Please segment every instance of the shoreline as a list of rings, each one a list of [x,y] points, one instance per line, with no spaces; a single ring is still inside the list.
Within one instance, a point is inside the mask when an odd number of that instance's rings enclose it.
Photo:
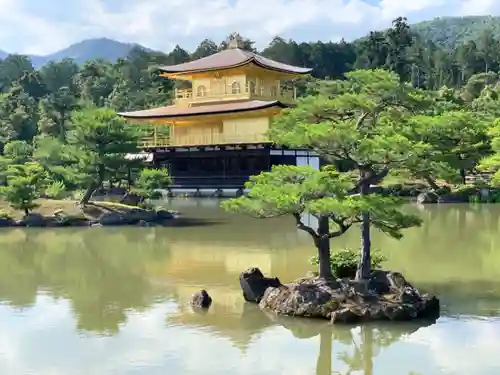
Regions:
[[[159,208],[158,210],[148,209],[111,202],[97,201],[92,201],[84,207],[79,206],[78,201],[72,200],[63,200],[39,199],[36,203],[40,206],[27,215],[3,207],[7,202],[0,202],[0,207],[4,208],[0,217],[0,227],[32,227],[41,228],[46,227],[50,228],[61,227],[91,227],[114,226],[140,226],[147,227],[159,225],[165,225],[178,217],[178,213],[164,209]]]

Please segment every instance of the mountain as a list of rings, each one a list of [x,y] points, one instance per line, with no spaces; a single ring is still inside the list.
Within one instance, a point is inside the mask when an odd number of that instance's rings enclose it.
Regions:
[[[124,43],[106,38],[100,38],[96,39],[88,39],[72,45],[66,48],[52,54],[40,56],[38,55],[28,55],[35,67],[39,67],[50,61],[59,61],[65,58],[72,58],[78,63],[83,64],[86,60],[100,59],[104,59],[112,61],[126,57],[131,49],[135,46],[142,47],[133,43]],[[9,54],[0,50],[0,59],[4,58]]]
[[[438,44],[449,48],[453,48],[460,44],[472,40],[477,41],[486,30],[491,30],[494,36],[500,39],[500,17],[490,16],[470,16],[468,17],[444,17],[418,23],[411,25],[412,29],[424,39],[431,40]],[[142,48],[148,49],[137,44],[131,43],[124,43],[106,38],[97,38],[84,40],[52,54],[40,56],[41,55],[30,55],[32,62],[35,67],[39,67],[50,61],[59,61],[65,58],[72,58],[78,63],[83,64],[86,60],[101,59],[115,61],[119,58],[124,58],[134,46],[138,46]],[[4,59],[9,54],[0,49],[0,59]]]
[[[478,41],[485,31],[491,31],[496,38],[500,38],[500,17],[496,16],[470,16],[466,17],[443,17],[410,25],[412,29],[424,39],[431,40],[438,44],[449,48],[453,48],[459,45],[472,40]]]

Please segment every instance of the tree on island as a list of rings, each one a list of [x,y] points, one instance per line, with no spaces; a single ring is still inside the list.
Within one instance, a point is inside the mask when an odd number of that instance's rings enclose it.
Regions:
[[[411,119],[428,106],[428,102],[419,90],[414,89],[408,84],[401,82],[396,74],[381,70],[359,70],[346,74],[346,80],[319,82],[319,95],[306,97],[300,100],[296,108],[286,109],[277,118],[269,134],[274,142],[294,148],[310,150],[331,163],[346,162],[352,169],[346,173],[353,179],[354,186],[349,193],[359,195],[361,202],[359,216],[361,231],[361,258],[356,277],[360,279],[367,278],[371,271],[371,240],[370,229],[372,225],[397,238],[401,236],[400,229],[420,225],[420,220],[412,215],[406,215],[399,211],[401,201],[388,206],[393,220],[387,223],[387,216],[379,222],[379,209],[387,215],[385,199],[373,192],[372,185],[378,184],[394,169],[404,169],[416,162],[421,154],[428,146],[420,140],[411,136]]]
[[[113,110],[105,108],[89,108],[73,114],[72,121],[75,130],[70,131],[67,137],[71,155],[75,162],[73,167],[75,171],[81,178],[81,183],[86,186],[86,190],[80,202],[83,206],[87,204],[95,190],[101,186],[105,180],[111,176],[113,172],[124,166],[136,164],[136,161],[125,159],[126,154],[138,152],[138,146],[140,134],[133,128],[129,126],[125,120],[117,116]]]
[[[354,186],[351,175],[339,172],[328,166],[319,171],[307,166],[274,166],[271,172],[264,172],[256,176],[252,176],[246,186],[249,190],[248,195],[223,202],[223,206],[226,210],[246,213],[257,218],[268,218],[286,215],[292,215],[295,219],[298,228],[310,234],[318,251],[319,276],[326,279],[333,278],[330,262],[331,253],[330,248],[330,239],[341,236],[354,224],[362,222],[362,214],[367,211],[371,213],[371,223],[386,233],[396,238],[401,238],[400,230],[419,223],[418,217],[403,214],[400,210],[402,201],[396,198],[371,195],[350,194]],[[318,229],[314,228],[305,224],[302,219],[302,215],[308,213],[318,218]]]

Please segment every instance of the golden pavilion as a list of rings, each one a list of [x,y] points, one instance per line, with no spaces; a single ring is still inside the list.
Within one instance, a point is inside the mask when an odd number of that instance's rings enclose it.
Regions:
[[[229,43],[228,48],[212,55],[182,64],[158,67],[162,77],[190,82],[191,89],[175,89],[174,105],[123,113],[118,114],[134,122],[144,121],[159,126],[169,126],[169,136],[161,136],[155,131],[153,136],[143,139],[141,145],[144,150],[152,155],[154,165],[168,167],[174,183],[174,187],[190,189],[240,189],[249,176],[269,169],[273,164],[300,164],[296,151],[284,150],[273,145],[266,136],[273,117],[282,109],[294,105],[296,94],[295,88],[286,90],[284,82],[308,75],[312,69],[293,66],[275,61],[252,52],[241,49],[241,40],[236,39]],[[302,157],[309,157],[302,151]]]

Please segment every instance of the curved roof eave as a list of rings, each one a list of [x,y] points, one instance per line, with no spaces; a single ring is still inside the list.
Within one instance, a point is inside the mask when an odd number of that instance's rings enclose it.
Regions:
[[[193,113],[178,113],[160,114],[162,113],[154,114],[155,113],[141,115],[140,112],[152,111],[151,110],[135,111],[138,113],[134,116],[134,112],[121,112],[116,114],[120,116],[131,120],[135,119],[139,120],[156,119],[165,119],[182,118],[204,116],[208,116],[225,114],[238,113],[249,112],[272,108],[273,107],[287,108],[291,106],[278,101],[273,101],[261,105],[257,105],[253,107],[235,108],[226,108],[218,110],[212,111],[201,111]]]

